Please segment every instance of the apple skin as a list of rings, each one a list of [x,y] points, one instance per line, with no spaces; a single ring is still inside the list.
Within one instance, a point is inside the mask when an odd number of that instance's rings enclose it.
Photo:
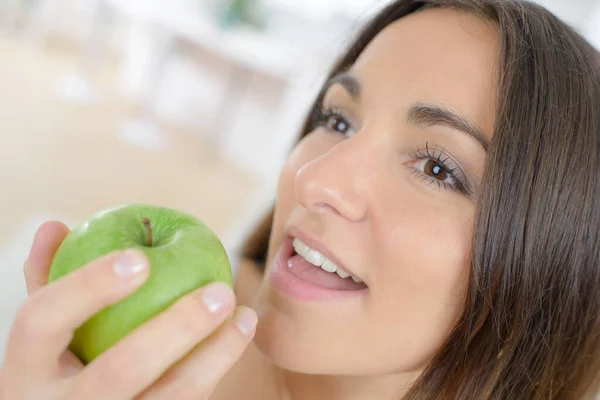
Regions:
[[[54,257],[49,274],[49,284],[101,256],[116,250],[135,248],[144,252],[150,261],[150,276],[143,285],[127,298],[98,312],[74,332],[74,336],[69,348],[83,363],[87,364],[134,329],[164,310],[182,296],[210,282],[221,281],[232,287],[232,274],[229,260],[223,245],[215,233],[195,217],[184,212],[155,205],[137,204],[128,204],[105,210],[91,217],[71,231],[60,246]],[[142,220],[149,217],[152,225],[153,247],[145,246],[146,230]]]

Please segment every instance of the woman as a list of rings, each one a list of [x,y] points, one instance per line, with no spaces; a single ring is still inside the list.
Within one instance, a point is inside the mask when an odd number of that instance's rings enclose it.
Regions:
[[[251,304],[261,320],[255,330],[256,314],[247,307],[234,308],[234,296],[217,283],[186,296],[85,367],[65,350],[73,330],[97,310],[131,293],[148,276],[148,262],[135,251],[108,255],[53,284],[44,286],[48,265],[67,228],[55,221],[41,226],[25,266],[30,297],[17,315],[0,378],[0,391],[7,399],[375,399],[593,399],[597,389],[600,357],[600,245],[600,179],[597,172],[600,155],[600,70],[598,53],[572,30],[537,5],[511,0],[400,0],[387,7],[367,26],[333,70],[302,131],[302,136],[282,171],[275,208],[249,240],[237,286],[238,302]],[[251,277],[263,274],[257,294]]]

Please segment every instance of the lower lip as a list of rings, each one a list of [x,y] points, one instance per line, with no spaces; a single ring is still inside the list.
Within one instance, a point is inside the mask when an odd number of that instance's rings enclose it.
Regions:
[[[284,242],[274,260],[269,275],[270,282],[281,292],[287,296],[298,300],[307,301],[324,301],[337,300],[360,297],[367,295],[368,289],[354,290],[334,290],[322,288],[309,283],[302,280],[290,273],[287,267],[287,260],[294,254],[292,242],[292,238],[287,238]]]

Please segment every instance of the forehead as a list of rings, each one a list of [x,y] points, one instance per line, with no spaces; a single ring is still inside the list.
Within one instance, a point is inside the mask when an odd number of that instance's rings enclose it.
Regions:
[[[391,24],[378,34],[361,54],[350,70],[362,83],[364,103],[379,107],[385,103],[386,109],[401,111],[418,101],[432,101],[446,105],[469,116],[480,124],[485,134],[492,135],[497,93],[499,42],[497,27],[494,23],[468,12],[439,8],[433,8],[404,17]]]

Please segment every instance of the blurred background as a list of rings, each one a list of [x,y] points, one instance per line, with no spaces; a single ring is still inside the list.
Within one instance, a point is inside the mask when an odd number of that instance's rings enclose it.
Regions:
[[[71,227],[106,207],[132,202],[160,204],[190,212],[206,222],[223,240],[236,267],[234,250],[253,224],[272,203],[279,170],[295,138],[303,118],[332,61],[340,53],[365,20],[390,1],[375,0],[0,0],[0,362],[3,357],[4,343],[16,309],[26,297],[22,266],[37,227],[46,220],[59,219]],[[600,0],[539,0],[600,47]]]

